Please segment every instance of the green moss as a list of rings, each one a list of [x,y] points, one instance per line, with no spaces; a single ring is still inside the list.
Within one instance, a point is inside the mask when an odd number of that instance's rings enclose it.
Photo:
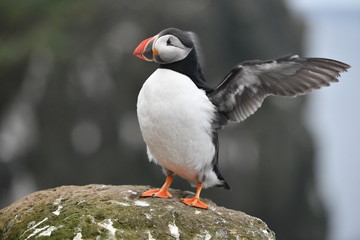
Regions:
[[[213,208],[209,210],[201,210],[185,206],[178,200],[185,194],[176,190],[173,199],[141,199],[149,204],[149,206],[137,206],[138,195],[131,193],[129,189],[140,193],[146,187],[134,186],[110,186],[90,185],[92,186],[76,187],[72,186],[44,191],[31,195],[26,199],[21,200],[0,211],[0,230],[3,234],[0,240],[17,239],[24,239],[34,232],[34,228],[42,228],[46,226],[53,226],[58,228],[51,233],[51,239],[73,239],[77,232],[81,232],[83,239],[94,239],[98,237],[105,239],[112,236],[109,230],[116,229],[115,236],[119,238],[130,239],[149,239],[149,234],[156,239],[174,239],[169,230],[169,224],[176,225],[182,239],[203,239],[206,234],[221,239],[275,239],[273,234],[262,221],[239,212],[215,206],[211,203]],[[52,213],[58,209],[58,205],[54,204],[59,197],[63,197],[59,204],[63,207],[59,215]],[[46,218],[48,219],[41,224],[33,226]],[[40,237],[37,239],[46,239],[46,237]],[[33,223],[31,227],[28,223]]]

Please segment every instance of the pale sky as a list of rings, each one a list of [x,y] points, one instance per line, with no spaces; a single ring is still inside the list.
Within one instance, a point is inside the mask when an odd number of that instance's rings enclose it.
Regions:
[[[360,9],[360,0],[287,0],[291,5],[296,6],[294,7],[301,10],[305,9],[320,8],[325,8],[346,9]]]
[[[322,196],[329,215],[328,240],[354,240],[360,239],[359,217],[360,213],[360,191],[359,187],[360,179],[359,171],[360,165],[359,139],[360,133],[360,112],[357,105],[360,101],[359,89],[360,61],[358,57],[360,37],[360,0],[287,0],[290,7],[301,14],[307,25],[307,32],[305,43],[307,56],[311,56],[331,58],[346,62],[352,66],[349,72],[342,74],[339,83],[334,84],[330,87],[313,93],[309,98],[307,116],[317,147],[316,176],[318,188]],[[321,10],[322,14],[316,14]]]

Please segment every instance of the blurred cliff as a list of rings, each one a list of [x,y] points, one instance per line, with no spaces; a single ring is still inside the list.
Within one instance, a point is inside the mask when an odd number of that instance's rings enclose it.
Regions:
[[[162,184],[164,178],[159,167],[148,163],[144,144],[139,131],[136,116],[136,98],[141,85],[156,67],[134,58],[132,52],[139,42],[170,26],[193,31],[199,35],[206,62],[206,75],[212,85],[216,85],[235,64],[247,59],[267,59],[302,51],[303,26],[300,20],[293,17],[281,0],[264,1],[139,1],[130,0],[116,1],[54,1],[38,0],[25,2],[13,1],[1,1],[0,9],[0,208],[31,191],[64,185],[79,185],[92,183],[115,184],[147,184],[158,186]],[[202,196],[210,198],[218,204],[245,212],[263,219],[276,234],[278,239],[323,239],[326,228],[326,215],[315,191],[313,174],[314,150],[311,136],[304,126],[302,112],[306,98],[289,99],[269,98],[257,113],[242,124],[228,126],[220,135],[220,168],[233,190],[209,189]],[[173,187],[192,190],[185,181],[176,178]]]

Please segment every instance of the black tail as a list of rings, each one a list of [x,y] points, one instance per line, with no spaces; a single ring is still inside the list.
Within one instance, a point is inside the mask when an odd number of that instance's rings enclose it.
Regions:
[[[222,188],[229,190],[230,188],[229,184],[226,181],[221,174],[219,170],[217,165],[214,165],[213,171],[214,171],[218,178],[221,182],[222,183],[215,186]]]

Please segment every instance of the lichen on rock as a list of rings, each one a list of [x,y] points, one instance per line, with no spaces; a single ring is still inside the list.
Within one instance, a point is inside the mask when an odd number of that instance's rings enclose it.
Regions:
[[[172,199],[139,198],[141,193],[150,187],[144,186],[121,186],[99,185],[88,185],[86,186],[65,186],[33,193],[5,208],[0,211],[0,240],[10,240],[45,239],[49,236],[53,239],[66,239],[77,240],[94,239],[98,240],[107,239],[146,239],[150,240],[175,239],[213,239],[268,240],[275,239],[275,235],[264,222],[259,219],[238,211],[232,210],[217,206],[207,199],[203,199],[210,207],[206,210],[189,207],[180,202],[180,198],[187,197],[191,193],[170,189],[173,195]]]

